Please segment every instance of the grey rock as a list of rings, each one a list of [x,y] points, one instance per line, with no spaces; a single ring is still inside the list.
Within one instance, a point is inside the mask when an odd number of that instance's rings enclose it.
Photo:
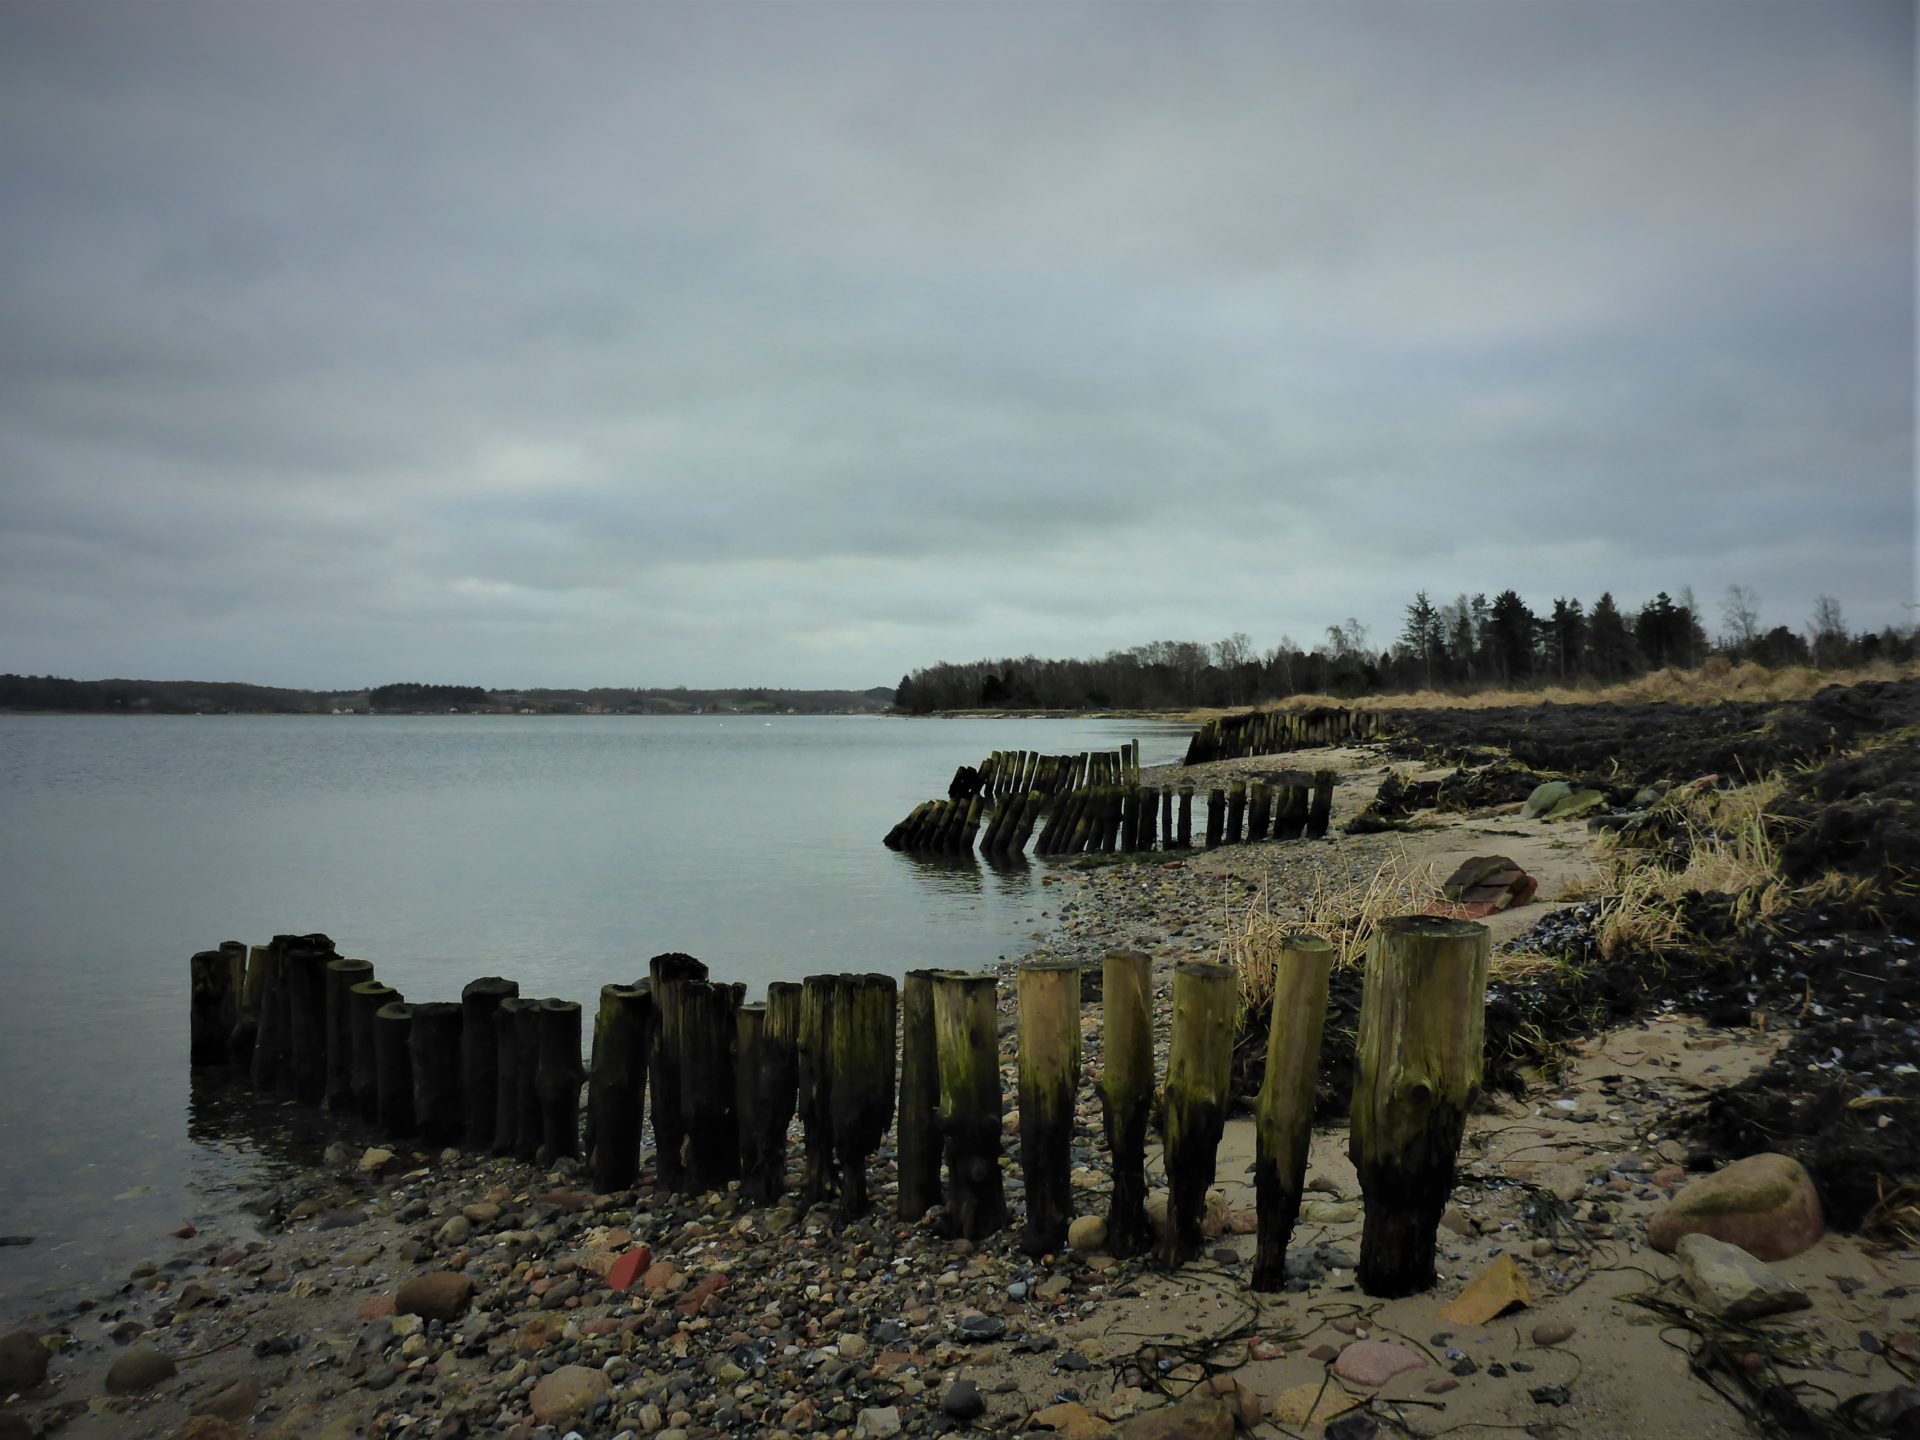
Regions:
[[[1738,1246],[1696,1232],[1680,1237],[1674,1248],[1684,1280],[1702,1306],[1722,1318],[1744,1321],[1806,1308],[1812,1303],[1803,1292],[1765,1263]]]
[[[116,1361],[107,1373],[105,1385],[110,1394],[120,1395],[140,1393],[174,1376],[178,1370],[173,1360],[150,1345],[140,1344],[134,1346]]]

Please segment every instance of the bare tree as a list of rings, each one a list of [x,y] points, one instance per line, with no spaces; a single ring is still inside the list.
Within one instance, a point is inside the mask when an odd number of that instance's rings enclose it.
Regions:
[[[1751,588],[1731,583],[1726,589],[1721,604],[1721,613],[1724,629],[1722,644],[1729,649],[1746,650],[1759,635],[1759,598]]]
[[[1824,666],[1836,658],[1844,647],[1848,637],[1840,602],[1828,593],[1816,596],[1814,609],[1807,626],[1816,665]]]

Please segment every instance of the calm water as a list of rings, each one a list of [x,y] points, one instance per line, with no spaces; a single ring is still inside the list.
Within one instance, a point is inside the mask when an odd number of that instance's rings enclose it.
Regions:
[[[518,978],[524,992],[592,1001],[602,983],[641,976],[652,953],[686,950],[758,993],[768,981],[824,970],[975,966],[1019,952],[1045,906],[1034,870],[913,859],[884,850],[880,838],[917,800],[943,794],[954,767],[998,749],[1108,750],[1137,735],[1147,764],[1179,759],[1187,731],[1132,722],[829,718],[261,717],[0,717],[0,1234],[33,1234],[34,1245],[0,1249],[0,1319],[58,1288],[91,1285],[169,1247],[165,1232],[187,1219],[219,1232],[223,1201],[245,1177],[304,1152],[314,1137],[295,1107],[239,1104],[213,1086],[188,1086],[187,956],[229,938],[259,943],[275,932],[325,932],[413,999],[455,999],[466,980],[492,972]]]

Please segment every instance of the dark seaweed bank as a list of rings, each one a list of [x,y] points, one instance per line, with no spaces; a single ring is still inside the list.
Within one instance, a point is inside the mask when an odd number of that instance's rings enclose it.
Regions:
[[[1778,773],[1784,788],[1762,819],[1780,851],[1780,873],[1769,906],[1735,895],[1690,892],[1676,902],[1682,936],[1658,953],[1602,958],[1596,939],[1597,903],[1551,912],[1512,946],[1553,956],[1560,964],[1526,983],[1492,986],[1487,1013],[1487,1087],[1517,1092],[1557,1044],[1661,1011],[1677,1010],[1725,1027],[1762,1025],[1788,1038],[1770,1067],[1673,1121],[1706,1163],[1771,1150],[1793,1155],[1809,1166],[1836,1226],[1849,1229],[1882,1221],[1903,1186],[1920,1185],[1920,822],[1920,682],[1832,687],[1807,701],[1710,707],[1588,705],[1402,713],[1391,752],[1464,767],[1447,780],[1389,786],[1361,829],[1403,824],[1424,809],[1463,811],[1514,802],[1543,779],[1567,777],[1602,790],[1614,806],[1711,775],[1730,785]],[[1359,986],[1350,975],[1335,983],[1319,1095],[1323,1117],[1345,1113]],[[1656,807],[1651,823],[1625,836],[1658,863],[1685,864]],[[1240,1085],[1258,1086],[1259,1056],[1239,1056]]]

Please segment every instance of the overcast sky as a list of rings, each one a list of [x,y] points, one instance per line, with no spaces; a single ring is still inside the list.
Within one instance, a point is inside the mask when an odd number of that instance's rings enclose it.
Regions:
[[[0,5],[0,670],[352,687],[400,679],[506,684],[890,684],[915,664],[1009,654],[1090,655],[1160,637],[1314,641],[1350,613],[1390,640],[1409,596],[1514,587],[1538,607],[1611,588],[1625,607],[1691,583],[1713,629],[1729,582],[1758,592],[1763,624],[1800,624],[1822,591],[1857,625],[1908,622],[1915,588],[1913,4],[1539,4],[1310,5]]]

